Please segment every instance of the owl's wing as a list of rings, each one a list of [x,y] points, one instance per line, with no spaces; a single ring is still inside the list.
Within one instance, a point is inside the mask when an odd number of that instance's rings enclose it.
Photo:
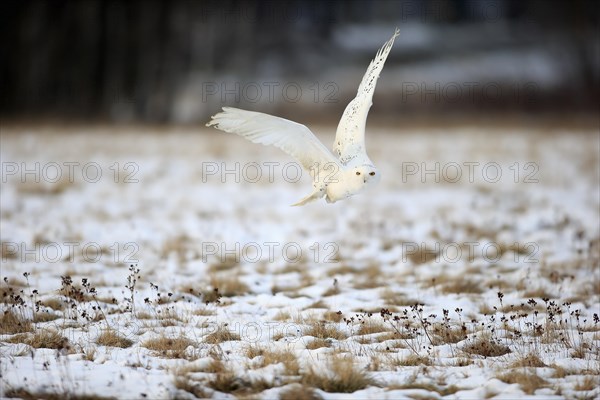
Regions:
[[[383,46],[377,53],[375,57],[371,62],[364,76],[358,89],[357,96],[349,103],[344,112],[337,128],[335,141],[333,147],[334,153],[339,157],[342,164],[346,165],[351,162],[356,165],[361,164],[372,164],[366,153],[365,144],[365,131],[366,121],[369,110],[372,105],[372,99],[378,78],[393,44],[395,39],[400,34],[397,28],[394,34]]]
[[[234,133],[254,143],[275,146],[296,159],[306,170],[310,171],[315,168],[319,169],[333,165],[341,169],[341,164],[335,157],[317,138],[306,126],[286,119],[262,113],[243,110],[230,107],[223,107],[223,111],[213,116],[206,126],[212,126],[226,132]]]

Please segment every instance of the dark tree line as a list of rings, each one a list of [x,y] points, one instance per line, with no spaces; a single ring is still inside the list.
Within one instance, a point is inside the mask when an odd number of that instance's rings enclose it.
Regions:
[[[2,2],[0,27],[1,55],[0,71],[1,89],[0,107],[3,116],[35,115],[86,118],[113,118],[121,103],[128,105],[134,118],[147,121],[168,121],[172,119],[172,104],[179,88],[187,83],[194,74],[244,74],[251,77],[274,63],[286,75],[317,74],[322,67],[341,61],[352,63],[352,57],[340,53],[332,43],[332,35],[337,27],[349,24],[397,24],[421,22],[427,30],[441,24],[468,24],[492,17],[510,24],[519,24],[522,20],[534,21],[540,32],[549,32],[558,40],[566,40],[579,50],[582,61],[579,66],[583,84],[585,104],[597,100],[598,82],[598,62],[585,44],[591,36],[598,35],[598,6],[595,1],[443,0],[392,0],[375,2],[334,0],[322,2],[308,0],[253,2],[227,0],[151,1],[24,1],[8,0]],[[429,57],[433,59],[443,56],[444,49],[436,46],[428,53],[407,51],[390,63]],[[563,98],[564,104],[581,107],[575,95],[567,90]]]

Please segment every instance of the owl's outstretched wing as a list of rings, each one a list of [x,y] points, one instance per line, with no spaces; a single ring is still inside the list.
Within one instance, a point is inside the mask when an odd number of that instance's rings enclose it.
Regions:
[[[359,86],[357,96],[349,103],[344,112],[337,128],[335,141],[333,147],[334,153],[340,158],[340,162],[344,165],[351,163],[354,165],[367,164],[372,164],[366,153],[365,144],[365,129],[367,116],[372,103],[372,99],[378,78],[393,44],[395,39],[400,34],[397,28],[394,34],[383,46],[377,53],[375,57],[371,62]]]
[[[223,107],[223,111],[213,116],[206,126],[212,126],[226,132],[234,133],[254,143],[275,146],[295,158],[306,170],[310,171],[315,167],[319,169],[333,164],[341,169],[341,164],[335,157],[306,126],[286,119],[262,113],[243,110],[230,107]]]

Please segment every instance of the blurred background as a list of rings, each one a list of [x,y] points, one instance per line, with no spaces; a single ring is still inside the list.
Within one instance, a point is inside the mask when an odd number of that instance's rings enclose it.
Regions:
[[[380,118],[416,117],[428,120],[443,116],[510,115],[545,116],[589,116],[596,121],[600,100],[599,1],[448,0],[312,1],[115,1],[7,1],[1,3],[0,111],[3,121],[47,119],[89,121],[200,124],[225,104],[274,113],[297,119],[308,116],[327,122],[336,122],[347,102],[353,98],[370,60],[398,26],[400,32],[377,86],[372,113]]]

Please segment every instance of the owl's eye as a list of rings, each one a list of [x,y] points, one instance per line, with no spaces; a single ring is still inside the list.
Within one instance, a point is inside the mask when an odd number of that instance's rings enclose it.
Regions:
[[[356,173],[356,175],[360,175],[361,174],[358,170]]]
[[[370,172],[369,175],[374,176],[375,174],[375,172]]]

